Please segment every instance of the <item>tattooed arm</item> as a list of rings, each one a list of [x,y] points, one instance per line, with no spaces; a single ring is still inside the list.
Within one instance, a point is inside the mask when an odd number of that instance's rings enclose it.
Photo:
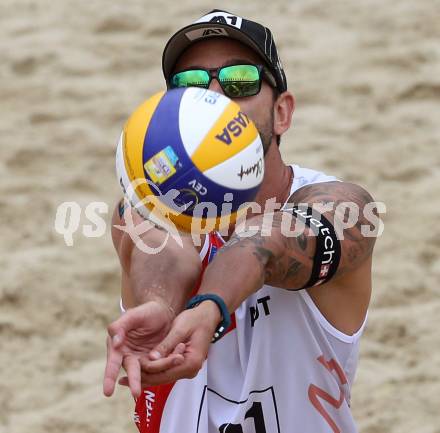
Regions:
[[[247,227],[242,233],[235,233],[220,251],[206,270],[199,293],[217,293],[224,298],[231,311],[234,311],[246,298],[266,284],[290,290],[301,289],[309,281],[315,253],[316,239],[311,229],[297,223],[294,216],[285,210],[273,213],[273,221],[269,225],[267,215],[254,218],[248,222]],[[297,191],[290,197],[289,202],[296,205],[307,205],[317,210],[333,224],[340,240],[341,239],[341,258],[337,273],[326,286],[337,283],[344,286],[344,278],[348,282],[355,273],[370,260],[375,241],[375,236],[364,236],[367,232],[375,234],[373,222],[377,221],[370,209],[375,210],[372,197],[359,186],[344,182],[328,182],[305,186]],[[371,211],[376,220],[367,219],[366,211]],[[291,234],[286,236],[288,230]]]
[[[304,286],[310,278],[316,246],[316,239],[311,230],[297,224],[291,212],[280,211],[274,213],[272,221],[266,214],[252,219],[247,224],[248,228],[241,232],[236,232],[219,252],[205,271],[198,294],[213,293],[222,297],[231,313],[235,311],[243,301],[266,284],[294,291]],[[371,257],[375,238],[363,236],[368,230],[374,234],[372,221],[379,222],[377,218],[366,218],[365,212],[374,207],[371,196],[359,186],[340,182],[331,182],[306,186],[295,192],[289,200],[296,205],[305,204],[319,210],[334,226],[340,238],[342,230],[344,237],[341,241],[341,259],[337,274],[328,282],[307,290],[321,312],[333,326],[345,333],[351,335],[358,330],[364,319],[369,300],[371,287]],[[181,378],[192,378],[199,371],[208,352],[212,336],[221,318],[219,310],[213,302],[207,301],[178,315],[168,335],[155,349],[160,356],[167,356],[179,342],[186,342],[183,364],[165,371],[161,366],[154,366],[155,361],[148,361],[144,366],[143,381],[152,385],[171,382]],[[291,235],[285,236],[290,229]]]
[[[234,312],[243,301],[266,284],[294,291],[304,286],[310,278],[315,253],[316,239],[311,230],[297,224],[292,214],[287,211],[274,212],[271,222],[267,215],[252,218],[243,232],[235,233],[220,251],[205,271],[199,293],[214,293],[222,297],[230,312]],[[334,226],[341,239],[341,259],[337,272],[329,282],[310,288],[308,292],[321,312],[333,326],[350,336],[359,329],[364,320],[370,296],[371,284],[371,256],[375,240],[374,236],[363,236],[368,231],[374,235],[374,223],[380,222],[371,211],[375,206],[370,195],[359,186],[340,182],[328,182],[303,187],[290,197],[289,202],[296,205],[305,204],[321,212]],[[199,371],[208,352],[212,336],[221,318],[218,308],[213,302],[207,301],[190,310],[185,310],[176,318],[168,335],[155,349],[160,356],[167,356],[179,342],[186,342],[183,364],[165,371],[161,365],[155,366],[153,361],[144,364],[143,381],[150,384],[168,383],[184,377],[191,378]],[[289,229],[291,235],[285,236]]]

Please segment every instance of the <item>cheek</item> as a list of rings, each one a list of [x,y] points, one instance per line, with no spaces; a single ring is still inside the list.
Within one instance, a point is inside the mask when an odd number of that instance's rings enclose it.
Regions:
[[[267,133],[271,133],[273,126],[273,98],[271,93],[268,95],[262,92],[256,96],[248,98],[244,98],[240,101],[237,101],[242,109],[250,118],[256,125],[259,130]]]
[[[274,125],[273,118],[273,106],[269,105],[265,107],[259,107],[255,110],[255,106],[251,107],[247,112],[245,108],[246,107],[242,107],[243,110],[255,124],[257,129],[259,133],[263,144],[264,152],[266,154],[272,141],[274,135],[273,130]]]

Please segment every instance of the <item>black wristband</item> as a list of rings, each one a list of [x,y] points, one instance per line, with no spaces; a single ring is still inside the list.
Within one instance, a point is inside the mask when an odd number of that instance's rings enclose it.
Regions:
[[[222,316],[222,320],[218,326],[215,332],[211,342],[214,343],[217,341],[225,334],[231,323],[231,318],[228,310],[225,303],[221,297],[217,295],[213,294],[201,294],[193,297],[189,300],[187,304],[186,309],[190,309],[196,307],[202,302],[208,300],[215,302],[220,311]]]

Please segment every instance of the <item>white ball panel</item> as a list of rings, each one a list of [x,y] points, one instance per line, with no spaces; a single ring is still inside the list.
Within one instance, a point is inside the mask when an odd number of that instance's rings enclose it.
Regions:
[[[199,145],[220,116],[231,100],[218,93],[206,89],[194,88],[188,88],[183,95],[181,100],[179,112],[179,122],[181,135],[183,144],[188,155],[191,157]],[[197,128],[194,127],[194,119],[193,117],[195,112],[198,112]]]
[[[240,152],[227,160],[210,169],[202,173],[211,180],[225,187],[240,190],[244,190],[256,187],[262,182],[264,174],[264,155],[263,148],[259,134],[256,139],[248,146]]]

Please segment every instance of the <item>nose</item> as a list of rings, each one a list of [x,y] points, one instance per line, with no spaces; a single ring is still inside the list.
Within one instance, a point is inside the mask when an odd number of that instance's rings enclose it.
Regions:
[[[218,78],[213,77],[210,84],[209,89],[210,90],[217,92],[217,93],[224,94],[223,90],[220,85],[217,79]]]

